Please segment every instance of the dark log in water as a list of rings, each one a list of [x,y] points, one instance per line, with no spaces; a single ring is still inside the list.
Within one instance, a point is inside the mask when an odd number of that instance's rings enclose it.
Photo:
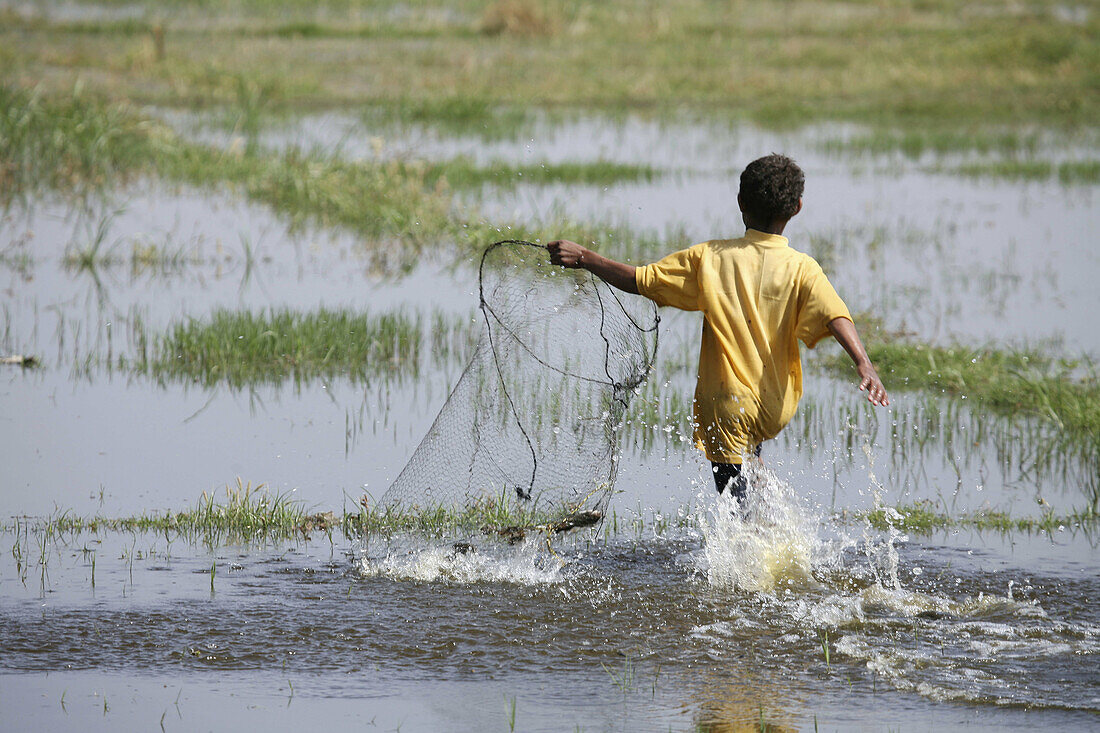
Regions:
[[[495,534],[507,540],[509,544],[517,544],[525,540],[527,531],[532,530],[538,530],[553,534],[562,533],[577,528],[587,527],[597,523],[602,520],[604,515],[598,510],[582,510],[566,516],[559,520],[548,524],[528,526],[512,526],[501,528],[482,527],[482,531],[486,534]]]

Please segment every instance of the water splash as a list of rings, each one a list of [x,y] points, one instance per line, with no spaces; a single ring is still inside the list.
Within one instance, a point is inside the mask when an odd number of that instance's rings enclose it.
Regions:
[[[863,526],[863,548],[877,585],[897,590],[902,587],[898,576],[899,559],[897,550],[898,544],[909,540],[897,527],[897,523],[904,518],[892,507],[885,504],[883,500],[885,489],[874,473],[874,456],[868,439],[865,435],[860,445],[868,461],[867,468],[873,501],[873,511],[880,512],[885,516],[888,527],[885,535],[873,531],[869,521],[865,520]]]
[[[798,500],[790,486],[767,468],[747,463],[746,468],[752,488],[741,507],[731,496],[723,494],[700,517],[706,576],[711,586],[732,588],[755,593],[770,593],[779,589],[815,588],[820,585],[814,575],[815,569],[833,563],[839,554],[836,545],[821,539],[819,528],[822,520]]]
[[[385,576],[393,579],[456,583],[505,582],[526,585],[539,585],[555,583],[565,579],[563,570],[568,563],[562,557],[547,552],[545,544],[533,540],[514,545],[500,545],[488,544],[477,547],[449,542],[425,545],[423,538],[414,541],[394,537],[381,543],[381,547],[364,550],[359,560],[358,572],[365,577]]]

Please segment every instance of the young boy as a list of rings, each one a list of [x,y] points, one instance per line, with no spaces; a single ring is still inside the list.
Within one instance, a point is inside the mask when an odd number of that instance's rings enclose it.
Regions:
[[[789,247],[787,239],[781,235],[788,221],[801,210],[805,175],[791,158],[774,154],[751,162],[741,175],[738,202],[747,231],[740,239],[708,241],[669,255],[654,264],[636,267],[613,261],[566,239],[548,243],[552,263],[572,268],[584,268],[623,291],[646,296],[659,305],[704,312],[698,378],[694,398],[695,441],[711,462],[719,494],[727,488],[740,500],[748,489],[740,466],[749,455],[759,456],[762,441],[775,437],[793,416],[803,390],[798,339],[811,348],[830,332],[854,361],[859,377],[859,388],[873,405],[889,405],[889,398],[862,344],[848,310],[814,259]]]

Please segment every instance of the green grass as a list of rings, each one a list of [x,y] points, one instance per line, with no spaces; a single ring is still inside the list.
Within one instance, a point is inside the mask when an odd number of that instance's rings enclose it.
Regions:
[[[443,537],[456,532],[474,532],[495,535],[499,529],[523,528],[537,531],[552,524],[571,510],[533,511],[504,495],[498,500],[486,500],[463,507],[374,507],[364,498],[355,511],[313,511],[287,493],[271,493],[262,484],[255,487],[238,479],[235,486],[226,486],[224,498],[205,492],[193,508],[123,517],[83,516],[64,510],[42,518],[17,517],[0,529],[19,535],[35,532],[47,541],[86,533],[101,534],[112,532],[150,533],[210,544],[237,544],[305,539],[315,532],[339,533],[351,540],[372,534],[410,533],[425,536]],[[838,522],[867,521],[877,529],[896,528],[910,533],[927,535],[951,529],[1031,533],[1095,527],[1100,520],[1100,514],[1092,510],[1076,511],[1062,517],[1049,511],[1037,517],[1014,517],[1006,512],[986,511],[949,515],[936,512],[930,502],[862,512],[842,512],[833,518]],[[628,521],[620,522],[616,513],[604,524],[603,533],[608,536],[625,532],[639,538],[646,530],[647,520],[640,510]],[[693,513],[689,508],[666,515],[679,518],[674,526],[689,526]],[[670,528],[669,519],[651,519],[658,534]]]
[[[45,188],[64,192],[109,185],[114,186],[127,182],[158,158],[163,146],[172,144],[174,135],[165,127],[141,118],[124,105],[105,105],[77,88],[67,95],[55,98],[33,91],[0,85],[0,198],[5,200],[20,193],[30,194]]]
[[[1093,508],[1074,512],[1061,517],[1050,510],[1037,517],[1015,517],[1006,512],[989,510],[958,514],[954,516],[937,512],[931,503],[923,502],[894,508],[878,508],[869,512],[856,513],[851,516],[861,520],[866,519],[876,529],[884,530],[892,527],[909,533],[929,535],[942,530],[960,529],[991,530],[1003,533],[1017,532],[1032,533],[1036,532],[1051,533],[1063,528],[1095,527],[1100,520],[1100,515]]]
[[[58,511],[46,517],[16,517],[11,524],[0,528],[17,534],[34,532],[49,540],[83,533],[140,532],[160,534],[209,544],[240,543],[302,539],[314,532],[341,532],[350,540],[368,534],[406,532],[439,537],[455,531],[494,533],[511,528],[539,529],[551,524],[571,511],[563,508],[553,511],[535,511],[506,496],[496,500],[485,500],[460,508],[442,507],[375,508],[364,498],[355,512],[311,511],[291,494],[269,491],[262,484],[255,487],[238,479],[235,486],[226,486],[224,499],[204,491],[195,507],[178,511],[152,512],[129,517],[81,516],[69,511]]]
[[[873,335],[867,342],[867,351],[888,390],[897,392],[918,390],[966,401],[971,411],[989,411],[1012,418],[1015,424],[1025,424],[1024,419],[1045,423],[1052,429],[1033,424],[1021,438],[1027,441],[1017,453],[1028,458],[1023,463],[1036,467],[1052,466],[1051,451],[1063,458],[1073,455],[1086,469],[1085,487],[1094,511],[1100,504],[1100,478],[1093,467],[1100,461],[1100,380],[1093,364],[1052,357],[1037,351],[968,347],[939,347],[902,340],[880,341]],[[852,367],[846,357],[837,355],[825,361],[837,373],[852,375]]]
[[[547,510],[533,510],[503,493],[498,499],[478,501],[464,507],[431,506],[427,507],[374,507],[363,501],[359,512],[343,514],[343,525],[346,533],[355,534],[410,532],[437,536],[458,530],[477,531],[504,529],[513,527],[532,528],[547,525],[569,513],[569,509]]]
[[[80,194],[106,187],[113,188],[145,174],[202,187],[227,187],[268,205],[295,221],[343,226],[371,238],[399,236],[413,247],[459,228],[450,215],[450,196],[427,185],[423,166],[395,163],[352,163],[333,157],[308,156],[295,149],[280,155],[265,156],[253,151],[225,151],[184,141],[164,125],[144,118],[131,108],[92,101],[80,91],[55,100],[34,92],[0,86],[0,197],[28,196],[45,188]]]
[[[418,374],[424,327],[419,317],[402,312],[375,314],[325,309],[304,313],[282,309],[258,312],[218,310],[205,319],[191,318],[177,323],[162,335],[149,336],[138,323],[135,336],[136,352],[123,366],[162,382],[173,381],[191,382],[209,386],[224,382],[234,388],[265,383],[280,383],[290,380],[297,384],[324,378],[340,377],[362,382],[377,374],[399,372],[414,378]]]
[[[943,347],[905,341],[882,342],[869,340],[867,350],[889,390],[923,390],[956,396],[969,400],[972,407],[1035,415],[1051,421],[1060,427],[1100,442],[1100,382],[1094,367],[1075,360],[1057,358],[1035,351],[958,346]],[[844,356],[838,355],[827,361],[839,373],[851,374],[851,366]]]
[[[688,108],[783,126],[828,120],[852,121],[883,127],[1042,125],[1062,128],[1093,125],[1100,107],[1095,69],[1100,67],[1099,19],[1093,11],[1080,23],[1062,21],[1056,0],[1039,0],[1024,7],[992,6],[965,10],[945,0],[837,3],[824,0],[656,3],[640,6],[628,0],[581,4],[565,0],[518,0],[512,3],[454,2],[326,2],[310,5],[212,0],[199,4],[145,0],[146,20],[66,23],[8,13],[0,27],[0,65],[16,81],[42,80],[56,91],[83,79],[100,94],[136,102],[193,106],[235,102],[235,78],[271,86],[273,103],[304,109],[398,104],[457,119],[495,107],[562,109],[657,110]],[[156,49],[153,28],[165,29],[163,57]]]
[[[844,154],[861,154],[882,155],[898,152],[914,160],[928,154],[943,156],[951,153],[970,152],[985,154],[1013,155],[1036,152],[1043,145],[1038,132],[1000,127],[969,124],[962,126],[935,125],[923,128],[878,129],[856,135],[850,138],[825,140],[820,144],[823,151]]]
[[[904,341],[872,342],[867,346],[868,353],[888,387],[894,389],[925,389],[966,398],[975,406],[1017,413],[1030,413],[1052,421],[1064,429],[1080,432],[1100,441],[1100,382],[1094,368],[1078,361],[1054,358],[1036,351],[1017,351],[959,346],[941,347]],[[850,370],[838,356],[833,362],[834,366]]]
[[[238,480],[235,487],[226,486],[224,501],[219,502],[213,493],[204,492],[194,508],[176,512],[152,513],[120,518],[97,517],[82,517],[67,511],[60,511],[42,519],[16,518],[14,530],[18,533],[20,526],[43,534],[47,539],[85,532],[145,532],[166,533],[214,542],[230,542],[290,538],[315,529],[324,529],[325,514],[310,515],[302,503],[291,498],[289,494],[268,492],[262,484],[256,487]]]

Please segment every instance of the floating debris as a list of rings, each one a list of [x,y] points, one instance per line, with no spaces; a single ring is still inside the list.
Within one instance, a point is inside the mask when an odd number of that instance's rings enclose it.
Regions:
[[[20,366],[26,368],[37,366],[39,362],[37,358],[33,356],[23,355],[0,356],[0,364]]]

